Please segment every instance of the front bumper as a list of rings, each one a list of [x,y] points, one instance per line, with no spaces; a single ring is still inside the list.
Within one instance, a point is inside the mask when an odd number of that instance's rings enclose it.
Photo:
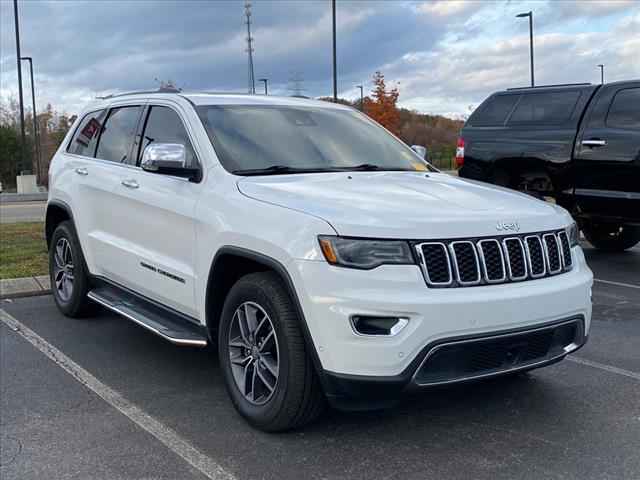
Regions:
[[[465,288],[428,289],[418,266],[384,266],[368,271],[341,268],[317,261],[295,261],[289,268],[311,337],[322,368],[326,391],[348,379],[361,383],[380,384],[404,388],[418,366],[429,347],[446,340],[484,336],[507,331],[525,330],[572,318],[581,318],[583,337],[588,335],[591,317],[591,290],[593,275],[587,266],[581,248],[573,248],[574,268],[569,272],[552,277],[516,283]],[[397,335],[390,337],[369,337],[355,334],[350,321],[354,315],[395,316],[409,319],[408,325]]]

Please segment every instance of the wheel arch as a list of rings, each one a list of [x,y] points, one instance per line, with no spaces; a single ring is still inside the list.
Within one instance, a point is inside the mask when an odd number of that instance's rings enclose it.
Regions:
[[[240,247],[230,246],[223,246],[217,252],[212,262],[207,281],[205,305],[205,319],[207,330],[211,340],[216,338],[220,317],[226,296],[237,280],[248,273],[263,272],[271,271],[277,274],[283,282],[293,302],[297,312],[307,351],[310,355],[316,372],[323,383],[323,371],[319,357],[309,331],[303,310],[294,286],[293,281],[286,268],[280,261],[264,254]]]
[[[73,214],[71,208],[64,202],[57,200],[48,201],[45,217],[45,235],[47,248],[49,248],[50,242],[56,227],[62,222],[68,220],[73,221]]]

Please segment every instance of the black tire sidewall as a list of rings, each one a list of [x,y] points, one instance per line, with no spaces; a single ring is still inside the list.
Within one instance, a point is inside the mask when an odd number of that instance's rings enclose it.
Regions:
[[[49,249],[49,273],[52,293],[55,303],[63,314],[74,317],[82,314],[87,302],[87,294],[89,287],[89,280],[83,254],[72,223],[69,221],[64,221],[56,227],[53,233]],[[71,253],[74,264],[74,277],[73,288],[71,297],[68,301],[64,301],[59,295],[56,289],[53,266],[55,261],[54,257],[56,245],[61,238],[66,238],[71,247]]]
[[[626,225],[600,225],[588,223],[584,223],[581,227],[586,238],[593,246],[600,250],[612,252],[620,252],[631,248],[640,241],[640,228]],[[624,228],[618,235],[614,236],[609,235],[612,230],[621,228],[620,227]]]
[[[242,279],[231,289],[224,305],[218,335],[218,348],[219,360],[226,387],[234,405],[242,415],[252,424],[261,428],[267,427],[281,412],[285,404],[291,378],[291,353],[286,332],[282,324],[282,315],[290,315],[290,312],[282,312],[261,286],[256,283]],[[277,336],[279,353],[279,373],[275,393],[265,405],[255,405],[248,402],[238,388],[232,375],[227,342],[231,321],[236,310],[241,304],[249,301],[254,302],[262,307],[270,317]]]

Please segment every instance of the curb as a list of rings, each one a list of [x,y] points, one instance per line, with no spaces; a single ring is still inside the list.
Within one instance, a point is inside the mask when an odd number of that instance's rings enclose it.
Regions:
[[[44,192],[38,193],[25,194],[9,193],[4,193],[0,195],[0,204],[10,203],[31,202],[36,202],[47,201],[48,197],[48,193]]]
[[[25,277],[21,278],[7,279],[0,280],[0,299],[7,299],[34,296],[50,294],[50,280],[48,275],[42,275],[44,276]]]

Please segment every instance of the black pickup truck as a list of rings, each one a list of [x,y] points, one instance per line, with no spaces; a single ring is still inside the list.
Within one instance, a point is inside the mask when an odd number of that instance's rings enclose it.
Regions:
[[[640,80],[599,85],[579,84],[511,89],[495,93],[482,103],[469,118],[461,132],[456,157],[460,176],[492,183],[528,192],[539,197],[550,197],[573,214],[587,239],[597,248],[613,251],[623,251],[640,242]]]

